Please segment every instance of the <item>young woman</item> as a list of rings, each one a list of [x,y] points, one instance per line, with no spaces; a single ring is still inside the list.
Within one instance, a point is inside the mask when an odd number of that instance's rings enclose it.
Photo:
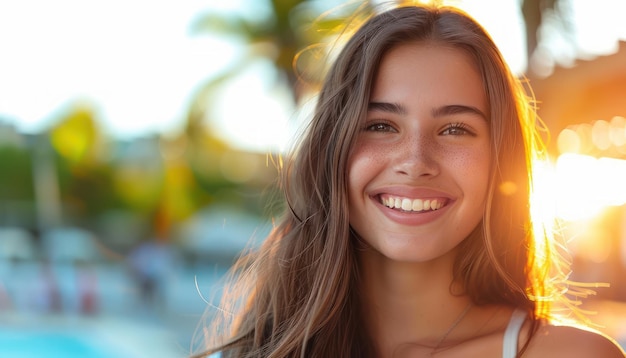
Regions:
[[[440,7],[411,6],[396,8],[372,17],[350,38],[327,75],[309,128],[284,171],[283,187],[288,210],[259,251],[239,261],[237,275],[238,290],[227,293],[220,309],[231,322],[205,331],[208,337],[218,339],[202,357],[218,351],[224,357],[576,357],[624,357],[622,350],[611,339],[591,331],[555,323],[552,304],[564,299],[566,278],[549,235],[532,224],[530,210],[531,166],[538,144],[533,113],[528,97],[508,69],[492,40],[476,22],[458,10]]]

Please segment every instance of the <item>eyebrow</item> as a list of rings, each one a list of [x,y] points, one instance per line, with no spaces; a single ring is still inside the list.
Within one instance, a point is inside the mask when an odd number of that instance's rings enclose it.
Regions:
[[[463,114],[475,114],[486,120],[488,117],[481,110],[474,106],[454,104],[455,105],[446,105],[435,108],[431,111],[431,115],[436,118],[448,115]],[[368,106],[368,111],[379,111],[402,115],[406,115],[408,111],[405,106],[397,103],[381,102],[370,102]]]
[[[381,102],[370,102],[368,106],[368,111],[375,111],[388,112],[393,114],[406,115],[408,112],[406,108],[402,105],[397,103]]]
[[[481,110],[476,107],[467,105],[448,105],[439,107],[432,110],[433,117],[439,117],[448,115],[463,114],[474,114],[479,116],[486,120],[488,117]]]

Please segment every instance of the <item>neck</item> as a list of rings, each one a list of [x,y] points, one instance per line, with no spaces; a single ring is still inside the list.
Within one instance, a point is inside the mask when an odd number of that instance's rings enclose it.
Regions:
[[[412,344],[433,348],[440,344],[441,338],[451,332],[447,332],[457,319],[466,309],[470,301],[468,296],[454,295],[452,281],[452,266],[454,258],[454,251],[439,259],[425,263],[406,263],[390,261],[375,251],[362,251],[359,258],[361,278],[360,288],[363,299],[365,321],[370,335],[374,340],[381,356],[390,356],[403,345]]]

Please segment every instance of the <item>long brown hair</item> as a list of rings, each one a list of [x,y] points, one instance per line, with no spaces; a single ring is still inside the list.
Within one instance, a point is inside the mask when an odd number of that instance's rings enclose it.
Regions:
[[[464,241],[454,268],[455,277],[475,304],[499,303],[527,310],[533,321],[549,311],[545,293],[554,291],[548,286],[551,249],[540,236],[534,233],[530,215],[531,163],[536,144],[535,118],[530,99],[519,82],[511,73],[494,43],[484,29],[466,14],[453,8],[424,6],[405,6],[386,11],[372,17],[354,33],[338,55],[325,80],[311,121],[297,149],[284,166],[282,184],[287,210],[259,250],[240,259],[233,272],[235,290],[225,293],[220,309],[229,323],[204,331],[214,342],[209,352],[221,351],[224,357],[369,357],[373,349],[361,322],[356,284],[358,276],[355,254],[355,237],[349,226],[346,166],[361,118],[365,115],[373,81],[382,58],[394,46],[408,42],[425,41],[462,50],[469,55],[481,76],[489,107],[492,159],[489,193],[482,224]]]

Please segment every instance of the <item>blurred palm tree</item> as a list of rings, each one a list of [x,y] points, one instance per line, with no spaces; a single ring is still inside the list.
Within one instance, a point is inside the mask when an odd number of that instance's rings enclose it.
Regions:
[[[211,80],[205,87],[213,88],[238,74],[253,61],[264,59],[271,61],[280,75],[280,79],[286,82],[297,100],[299,92],[298,79],[294,72],[293,63],[298,53],[309,45],[322,42],[329,32],[343,24],[344,19],[333,14],[332,16],[321,16],[323,10],[319,8],[319,1],[303,0],[269,0],[268,5],[270,10],[265,17],[250,19],[240,14],[234,13],[224,14],[209,12],[201,16],[192,24],[191,31],[196,34],[211,33],[215,35],[238,39],[245,43],[246,50],[242,56],[225,70],[217,77]],[[353,10],[354,6],[341,5],[336,8]],[[342,14],[346,13],[337,11]]]
[[[343,4],[338,0],[324,2],[309,0],[267,0],[268,11],[259,11],[253,19],[241,13],[226,13],[208,12],[199,16],[191,26],[191,34],[202,35],[207,34],[230,39],[243,44],[243,53],[216,75],[201,86],[194,96],[188,109],[186,129],[184,134],[187,145],[187,159],[197,182],[208,192],[244,193],[251,190],[274,190],[267,185],[275,183],[277,158],[257,158],[260,162],[267,163],[265,168],[258,168],[255,177],[257,183],[233,183],[223,176],[224,158],[233,158],[235,166],[250,166],[251,159],[243,153],[238,153],[210,129],[210,119],[216,100],[227,85],[250,66],[262,61],[271,63],[276,74],[274,86],[285,86],[291,95],[295,107],[311,85],[315,85],[325,62],[319,58],[328,54],[328,47],[324,45],[325,41],[341,30],[346,22],[345,18],[352,16],[358,8],[366,8],[370,2]],[[247,202],[250,194],[243,194]],[[333,11],[325,12],[330,6]]]
[[[208,12],[199,17],[191,26],[192,33],[200,35],[208,33],[238,40],[245,44],[244,52],[224,70],[204,84],[196,94],[190,109],[187,126],[187,134],[192,138],[203,130],[205,117],[209,114],[217,93],[222,90],[224,85],[241,73],[247,67],[260,60],[270,61],[277,73],[275,86],[287,86],[296,105],[303,96],[310,84],[314,85],[325,62],[319,57],[326,55],[328,48],[324,46],[324,42],[340,31],[346,23],[346,18],[352,17],[360,9],[368,9],[374,1],[346,2],[336,0],[323,2],[311,0],[269,0],[267,16],[260,16],[250,19],[241,14]]]

